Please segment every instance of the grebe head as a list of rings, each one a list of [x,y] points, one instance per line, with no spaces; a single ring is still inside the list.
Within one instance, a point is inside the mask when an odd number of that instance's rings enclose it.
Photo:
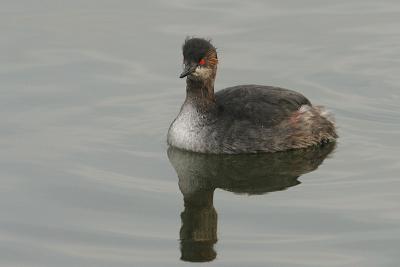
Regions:
[[[200,38],[187,38],[182,46],[183,54],[184,60],[183,58],[184,69],[180,77],[181,78],[187,77],[192,80],[203,81],[209,80],[215,78],[218,60],[217,57],[216,48],[207,40]]]

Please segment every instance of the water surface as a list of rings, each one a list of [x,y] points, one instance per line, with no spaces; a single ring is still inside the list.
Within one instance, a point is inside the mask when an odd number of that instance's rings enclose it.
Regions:
[[[327,106],[336,116],[340,137],[336,149],[323,160],[310,161],[318,166],[307,169],[286,169],[299,172],[287,179],[268,179],[268,169],[239,167],[247,160],[239,160],[238,178],[234,180],[211,173],[201,177],[214,177],[205,198],[210,218],[207,231],[209,243],[205,255],[212,266],[399,266],[400,228],[400,140],[400,3],[394,0],[306,1],[96,1],[16,1],[2,0],[0,14],[0,92],[0,135],[0,266],[180,266],[196,260],[196,245],[183,234],[194,233],[197,212],[190,213],[190,204],[185,206],[186,190],[199,188],[190,183],[185,188],[168,156],[166,138],[168,126],[177,113],[184,98],[184,81],[177,78],[181,70],[181,45],[186,35],[210,37],[218,49],[220,62],[216,89],[247,83],[275,85],[298,90],[315,103]],[[274,161],[280,174],[286,160],[292,161],[289,166],[309,166],[292,155]],[[259,184],[248,182],[252,175],[263,178]],[[192,159],[200,165],[205,159]]]

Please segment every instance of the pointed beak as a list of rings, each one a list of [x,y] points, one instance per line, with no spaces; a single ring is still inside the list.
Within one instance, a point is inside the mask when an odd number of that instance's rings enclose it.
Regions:
[[[189,64],[185,64],[183,72],[181,73],[179,77],[182,78],[186,77],[186,76],[191,74],[192,73],[196,70],[197,65],[192,63],[187,63]]]

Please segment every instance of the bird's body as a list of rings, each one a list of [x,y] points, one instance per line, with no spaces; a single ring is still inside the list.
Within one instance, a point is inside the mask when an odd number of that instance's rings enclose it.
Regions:
[[[197,152],[219,154],[230,154],[266,152],[273,152],[306,147],[323,143],[334,141],[337,137],[333,120],[322,107],[312,105],[308,99],[301,94],[291,90],[271,86],[249,85],[243,85],[227,88],[214,93],[214,82],[216,71],[216,64],[209,69],[196,67],[187,79],[187,96],[179,114],[169,128],[167,140],[169,145],[182,149]]]

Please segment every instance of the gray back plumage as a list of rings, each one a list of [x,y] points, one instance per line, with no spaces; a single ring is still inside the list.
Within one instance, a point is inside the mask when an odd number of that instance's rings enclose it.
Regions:
[[[248,121],[259,126],[268,127],[266,128],[272,127],[278,124],[282,121],[288,118],[303,105],[311,105],[310,101],[301,94],[291,90],[277,87],[256,85],[241,85],[239,86],[229,87],[219,91],[215,94],[219,115],[224,119],[226,123],[234,123],[234,121],[241,122]]]

